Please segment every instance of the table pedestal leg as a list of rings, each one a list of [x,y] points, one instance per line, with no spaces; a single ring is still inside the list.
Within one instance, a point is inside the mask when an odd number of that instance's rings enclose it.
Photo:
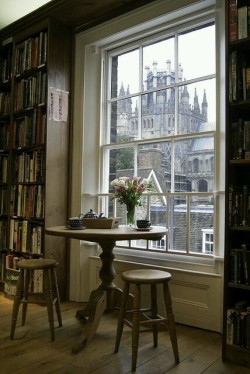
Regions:
[[[85,346],[92,338],[94,336],[99,324],[101,317],[105,310],[111,311],[114,307],[114,294],[115,286],[113,282],[115,275],[115,271],[113,267],[113,262],[114,258],[113,249],[115,245],[115,241],[111,240],[107,241],[98,243],[102,249],[100,257],[102,264],[99,274],[101,281],[101,285],[97,289],[92,291],[88,302],[86,306],[83,310],[78,310],[75,317],[86,320],[86,323],[84,327],[84,330],[79,338],[72,348],[72,353],[76,354],[85,347]]]

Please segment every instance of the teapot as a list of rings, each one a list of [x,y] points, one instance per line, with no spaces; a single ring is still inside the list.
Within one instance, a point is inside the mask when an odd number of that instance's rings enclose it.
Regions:
[[[82,218],[95,219],[100,218],[104,218],[102,217],[103,213],[102,212],[99,216],[95,211],[94,213],[93,209],[89,209],[91,210],[85,214],[80,214],[79,217]]]

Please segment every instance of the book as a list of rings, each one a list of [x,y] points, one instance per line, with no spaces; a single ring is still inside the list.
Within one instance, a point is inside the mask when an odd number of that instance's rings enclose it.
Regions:
[[[248,350],[250,347],[250,307],[247,307],[247,312],[245,327],[245,336],[246,334],[245,341],[246,345],[245,345]]]
[[[27,238],[28,226],[28,222],[27,220],[23,220],[22,223],[22,243],[21,250],[22,252],[26,252],[27,250]]]
[[[250,283],[250,243],[246,243],[241,245],[242,251],[243,266],[244,278],[244,284],[249,285]]]
[[[243,95],[243,100],[249,100],[250,98],[250,67],[244,66],[244,64],[243,63],[242,70],[242,77]]]
[[[242,190],[242,207],[241,212],[242,210],[242,215],[241,220],[242,226],[247,226],[248,224],[248,202],[249,190],[247,185],[243,185]]]
[[[247,121],[244,121],[244,153],[244,158],[249,160],[250,158],[250,121],[246,120]]]
[[[244,155],[244,122],[243,120],[239,118],[238,121],[232,123],[231,126],[231,135],[232,155],[232,159],[243,159]]]
[[[248,34],[248,8],[247,6],[243,6],[238,8],[238,39],[240,39],[247,38]]]
[[[236,275],[237,283],[239,284],[243,284],[244,282],[244,275],[243,258],[243,250],[241,249],[237,249],[237,253],[236,251],[237,257],[237,266]]]
[[[245,331],[247,312],[248,302],[244,300],[240,301],[235,304],[235,309],[234,330],[234,344],[243,347],[245,347],[246,343],[246,338]]]
[[[238,7],[237,0],[230,0],[229,7],[229,41],[234,41],[238,39]]]
[[[230,249],[229,252],[229,282],[237,283],[237,249]]]
[[[233,308],[229,308],[227,311],[227,324],[226,339],[226,343],[232,345],[234,342],[234,329],[235,311]]]

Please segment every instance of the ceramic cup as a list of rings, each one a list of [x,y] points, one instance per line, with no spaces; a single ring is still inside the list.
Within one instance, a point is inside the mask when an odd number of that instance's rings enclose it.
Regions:
[[[68,219],[68,226],[74,228],[82,227],[83,225],[83,219],[82,219],[78,217],[72,217]]]
[[[151,226],[151,222],[149,220],[143,219],[145,220],[137,220],[136,223],[138,228],[149,228]]]

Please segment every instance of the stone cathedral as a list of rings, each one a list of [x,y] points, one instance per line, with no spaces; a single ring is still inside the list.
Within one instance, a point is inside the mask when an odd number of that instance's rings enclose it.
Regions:
[[[174,83],[175,73],[171,68],[171,62],[167,61],[165,70],[157,70],[157,62],[153,62],[152,69],[146,66],[147,78],[144,83],[146,90],[153,89],[159,89],[157,92],[145,94],[142,101],[142,139],[159,138],[163,136],[173,135],[175,127],[175,93],[174,88],[164,89],[160,90],[160,88]],[[200,137],[202,138],[179,141],[174,150],[175,158],[175,191],[192,191],[207,192],[212,191],[213,187],[214,157],[214,143],[212,137]],[[195,90],[191,93],[186,85],[180,87],[178,115],[179,113],[178,134],[190,134],[194,132],[202,132],[214,129],[214,124],[208,123],[207,118],[208,105],[205,90],[200,104],[200,100]],[[160,177],[163,192],[170,189],[170,175],[171,147],[170,142],[165,142],[164,144],[156,146],[154,145],[145,147],[145,150],[140,152],[139,169],[146,169],[152,166],[156,174],[160,175],[164,174],[164,183]],[[136,105],[133,111],[131,98],[118,101],[117,112],[117,135],[125,135],[132,139],[136,139],[138,128],[138,109]],[[129,86],[125,92],[123,83],[120,88],[119,97],[123,97],[129,94]],[[183,81],[183,72],[180,65],[179,78]]]
[[[189,92],[189,86],[184,84],[180,86],[178,108],[175,108],[175,88],[164,89],[160,88],[174,83],[175,73],[171,68],[171,61],[166,61],[166,69],[160,71],[157,67],[157,62],[153,62],[152,67],[146,67],[146,79],[144,83],[145,90],[157,89],[156,93],[148,93],[143,96],[141,113],[142,117],[142,139],[152,139],[175,134],[175,116],[177,111],[179,117],[178,122],[178,134],[188,134],[189,138],[184,138],[177,142],[173,151],[170,141],[150,143],[140,148],[138,160],[138,175],[148,178],[152,169],[159,188],[159,192],[169,192],[171,187],[171,158],[174,153],[175,176],[174,174],[175,192],[209,192],[213,190],[214,168],[214,139],[210,136],[192,138],[189,134],[215,130],[215,123],[208,123],[208,106],[205,89],[203,93],[203,97],[199,98],[195,87],[193,92]],[[203,227],[211,228],[213,224],[213,204],[209,205],[207,200],[200,197],[193,201],[195,209],[191,210],[191,218],[196,224],[191,232],[191,246],[200,252],[202,247],[202,231]],[[136,139],[138,131],[138,122],[139,108],[132,103],[132,98],[120,100],[117,105],[117,136],[128,136],[131,140]],[[175,198],[175,208],[178,212],[175,216],[173,244],[176,249],[181,247],[183,239],[183,230],[186,226],[186,200],[180,196]],[[161,216],[159,210],[163,209],[162,216],[162,222],[165,212],[162,202],[158,205],[156,200],[153,209],[157,213],[157,217]],[[123,83],[118,94],[120,98],[130,94],[129,87],[125,90]],[[180,81],[184,83],[183,72],[179,65],[179,73]],[[129,170],[120,170],[121,175],[131,175]]]

